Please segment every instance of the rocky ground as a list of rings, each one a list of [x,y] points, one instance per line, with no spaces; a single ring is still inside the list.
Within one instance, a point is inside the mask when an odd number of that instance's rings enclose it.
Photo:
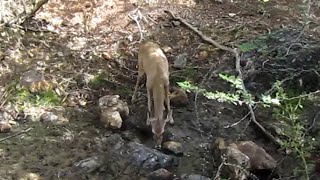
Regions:
[[[215,1],[211,0],[195,1],[164,1],[136,6],[140,3],[129,1],[88,1],[84,0],[74,1],[48,1],[34,16],[19,27],[12,28],[1,25],[1,74],[0,78],[2,119],[9,119],[10,127],[2,126],[0,137],[0,179],[147,179],[156,179],[156,175],[168,179],[197,179],[206,178],[217,179],[223,171],[220,167],[220,152],[230,153],[226,160],[232,159],[234,154],[239,154],[234,163],[248,162],[243,152],[249,153],[250,160],[255,159],[254,170],[268,169],[268,171],[250,171],[250,175],[243,175],[252,179],[298,179],[297,166],[302,161],[288,151],[281,149],[262,133],[246,116],[248,112],[247,106],[211,100],[198,93],[188,92],[180,98],[172,99],[174,125],[166,125],[165,140],[169,149],[155,150],[150,128],[144,126],[147,100],[145,86],[141,87],[138,94],[138,101],[134,103],[130,101],[136,79],[138,43],[142,33],[144,38],[152,39],[160,44],[168,58],[170,66],[170,80],[172,93],[178,86],[177,82],[190,81],[212,92],[217,91],[229,92],[234,91],[230,84],[220,78],[219,73],[237,74],[233,54],[219,49],[205,42],[191,30],[178,21],[171,18],[164,10],[169,10],[186,21],[209,37],[223,45],[230,47],[238,47],[241,51],[241,64],[243,68],[245,85],[252,94],[257,97],[271,89],[276,80],[283,81],[286,88],[294,88],[301,92],[316,92],[319,88],[319,32],[319,5],[314,3],[309,13],[310,22],[308,28],[303,29],[306,21],[304,14],[307,4],[298,0],[294,1],[285,0],[266,2],[256,0],[236,1]],[[125,115],[121,114],[123,120],[121,128],[107,129],[99,119],[99,98],[107,95],[117,95]],[[310,128],[311,137],[319,137],[317,122],[319,108],[318,103],[305,105],[306,109],[302,113]],[[256,114],[257,120],[266,127],[268,131],[276,131],[277,121],[271,117],[270,109],[257,107]],[[309,156],[304,155],[316,168],[310,168],[310,179],[317,178],[317,150]],[[247,143],[221,143],[219,136],[234,142],[239,140],[254,142],[257,146]],[[233,168],[225,171],[228,176],[238,170]],[[167,169],[161,171],[150,173],[161,168]],[[33,79],[35,83],[29,83],[28,79]],[[247,148],[257,150],[251,153]],[[263,159],[252,157],[254,154]],[[317,98],[320,93],[313,93]],[[315,147],[320,147],[317,141]],[[241,164],[242,168],[248,168]]]

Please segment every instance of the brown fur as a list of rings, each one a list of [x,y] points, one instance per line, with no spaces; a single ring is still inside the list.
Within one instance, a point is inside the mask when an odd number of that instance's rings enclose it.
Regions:
[[[139,82],[144,73],[147,77],[146,85],[147,89],[148,103],[148,115],[146,123],[147,125],[151,125],[155,140],[158,146],[161,146],[162,139],[162,135],[164,131],[165,126],[168,121],[172,124],[174,123],[172,116],[172,111],[170,107],[169,90],[169,70],[168,61],[165,55],[161,49],[159,45],[153,42],[145,42],[140,45],[138,57],[138,75],[137,80],[132,98],[132,101],[135,101],[137,91]],[[167,116],[164,120],[163,113],[164,107],[164,103],[166,104],[167,112]],[[152,105],[152,97],[153,99],[153,108]]]

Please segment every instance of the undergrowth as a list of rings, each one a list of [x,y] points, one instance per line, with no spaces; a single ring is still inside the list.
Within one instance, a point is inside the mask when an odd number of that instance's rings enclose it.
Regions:
[[[273,119],[277,119],[281,125],[279,133],[281,147],[286,153],[291,154],[300,159],[302,163],[294,170],[295,177],[302,177],[305,179],[310,179],[309,175],[313,165],[307,162],[307,160],[314,148],[314,140],[311,136],[307,135],[307,128],[308,123],[302,118],[302,113],[304,109],[304,105],[311,101],[312,102],[311,94],[296,94],[289,90],[285,90],[282,86],[281,82],[277,81],[274,86],[275,88],[275,92],[272,96],[270,95],[262,94],[260,100],[255,100],[253,95],[245,91],[244,90],[241,85],[241,79],[234,76],[219,74],[219,77],[225,81],[227,81],[234,90],[233,92],[222,92],[218,91],[212,92],[208,91],[193,84],[190,81],[178,82],[178,85],[183,89],[187,91],[202,93],[206,97],[209,99],[216,100],[219,102],[225,102],[237,105],[247,104],[261,106],[273,109]]]
[[[8,98],[9,101],[16,103],[19,110],[23,110],[32,107],[50,107],[57,106],[61,105],[61,98],[54,90],[50,90],[37,92],[32,92],[28,89],[25,88],[18,85],[12,85],[10,89],[10,94]]]

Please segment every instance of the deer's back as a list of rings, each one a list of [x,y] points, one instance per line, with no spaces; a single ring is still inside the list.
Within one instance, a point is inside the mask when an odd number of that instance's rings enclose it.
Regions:
[[[142,44],[139,49],[138,59],[140,67],[141,65],[144,72],[145,72],[148,78],[149,79],[153,79],[164,80],[168,79],[169,73],[168,63],[167,59],[165,55],[158,44],[152,42],[149,42]]]

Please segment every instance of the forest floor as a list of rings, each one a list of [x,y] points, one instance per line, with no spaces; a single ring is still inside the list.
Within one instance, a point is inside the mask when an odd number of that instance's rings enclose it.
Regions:
[[[29,30],[18,35],[6,28],[7,34],[15,34],[5,43],[0,46],[5,57],[1,62],[1,74],[0,78],[2,109],[6,105],[31,114],[39,109],[45,109],[62,107],[67,123],[48,125],[29,118],[16,118],[11,133],[0,133],[0,139],[27,129],[29,131],[0,142],[0,179],[70,179],[66,173],[74,164],[86,158],[105,153],[105,147],[101,142],[116,132],[124,136],[127,130],[113,131],[103,128],[99,122],[97,103],[100,97],[110,94],[117,94],[129,104],[131,117],[143,119],[146,106],[146,91],[144,85],[139,91],[139,102],[133,105],[130,101],[137,75],[137,56],[140,33],[137,22],[129,18],[130,13],[134,14],[137,7],[132,1],[101,0],[93,1],[84,0],[74,1],[55,0],[47,2],[30,22],[26,22],[21,30]],[[164,2],[141,6],[139,9],[145,20],[139,21],[144,38],[152,39],[168,50],[166,54],[170,65],[170,82],[172,87],[178,87],[177,82],[190,81],[210,91],[229,91],[231,86],[217,75],[222,72],[234,72],[235,62],[233,55],[206,43],[192,31],[177,21],[173,21],[163,10],[169,10],[186,21],[212,39],[228,47],[238,47],[243,43],[277,29],[303,29],[305,20],[304,15],[306,4],[298,0],[283,0],[264,2],[256,0],[236,1],[193,0],[181,1]],[[190,103],[185,107],[173,106],[175,124],[166,128],[175,134],[184,146],[184,156],[179,159],[179,166],[174,170],[177,175],[188,173],[200,174],[210,178],[214,177],[219,166],[212,161],[212,153],[209,148],[216,137],[223,137],[234,140],[248,140],[253,141],[262,147],[278,162],[280,179],[289,179],[294,177],[297,159],[280,151],[253,125],[248,125],[249,120],[245,120],[235,126],[224,128],[241,120],[248,112],[246,107],[210,100],[200,95],[196,97],[191,91],[188,95]],[[39,70],[45,73],[47,77],[58,84],[57,90],[31,98],[30,93],[15,87],[22,74],[28,70]],[[108,172],[96,172],[81,178],[86,179],[103,179]],[[185,58],[187,64],[181,68],[173,67],[176,57]],[[309,26],[309,33],[319,37],[319,26]],[[148,146],[152,147],[152,137],[141,140]],[[319,19],[320,11],[311,11]],[[258,121],[263,121],[266,115],[261,115]],[[314,118],[312,112],[309,118]]]

